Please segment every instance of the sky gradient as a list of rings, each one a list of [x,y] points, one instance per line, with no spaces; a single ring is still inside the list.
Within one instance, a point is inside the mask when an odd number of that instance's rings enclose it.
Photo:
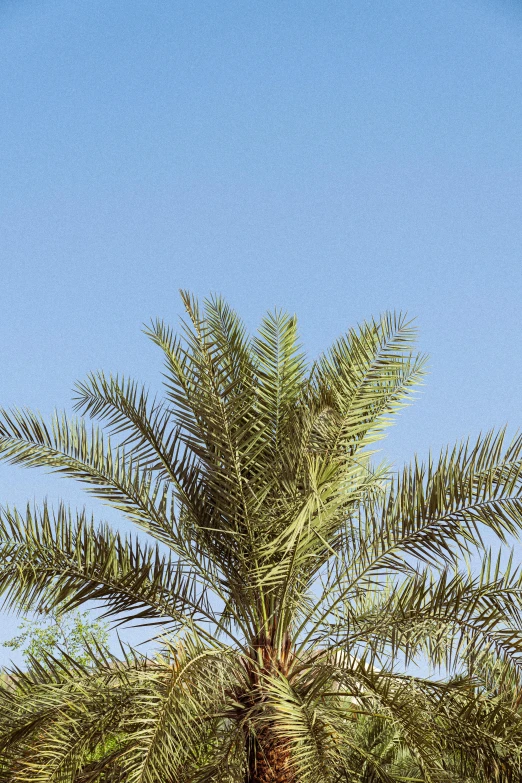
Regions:
[[[5,0],[0,3],[0,214],[1,346],[0,405],[27,405],[45,412],[69,406],[71,385],[92,369],[125,372],[158,386],[161,356],[140,332],[142,324],[158,316],[175,323],[181,311],[177,289],[222,293],[253,328],[265,310],[277,306],[298,314],[304,346],[313,356],[350,325],[388,309],[405,310],[417,318],[421,349],[430,353],[430,373],[416,405],[406,411],[383,448],[396,463],[507,422],[512,430],[522,425],[521,264],[522,148],[522,12],[518,3],[480,0],[283,1],[157,2],[134,0]],[[87,505],[105,518],[115,518],[67,483],[41,473],[0,465],[0,503],[59,497]],[[17,620],[1,616],[0,641],[13,635]],[[0,665],[10,656],[0,647]]]

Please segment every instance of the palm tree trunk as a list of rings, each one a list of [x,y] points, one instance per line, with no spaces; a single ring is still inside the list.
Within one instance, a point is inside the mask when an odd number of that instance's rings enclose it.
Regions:
[[[245,783],[295,783],[296,779],[291,765],[289,749],[269,736],[269,732],[264,732],[262,737],[258,737],[254,747],[250,747],[249,758],[249,766]]]

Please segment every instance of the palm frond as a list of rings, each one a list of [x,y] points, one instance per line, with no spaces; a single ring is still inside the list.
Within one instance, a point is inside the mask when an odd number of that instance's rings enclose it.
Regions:
[[[171,468],[177,463],[179,445],[177,438],[177,429],[172,420],[172,412],[161,402],[153,401],[149,403],[149,395],[146,389],[138,385],[135,381],[98,372],[90,374],[85,381],[76,384],[75,409],[84,416],[88,415],[103,422],[109,433],[118,436],[124,436],[122,443],[123,448],[132,448],[133,456],[143,466],[159,472],[168,480],[176,480],[176,475]]]
[[[93,427],[89,430],[83,420],[69,420],[65,414],[54,414],[49,427],[38,414],[28,411],[12,411],[0,410],[0,456],[13,464],[19,464],[29,467],[41,467],[75,479],[84,484],[89,492],[120,511],[166,543],[171,542],[173,529],[172,518],[174,510],[172,487],[168,481],[154,476],[154,471],[140,465],[139,461],[120,448],[113,449],[110,442],[98,428]]]
[[[104,616],[116,617],[118,622],[133,621],[169,623],[183,627],[202,618],[213,619],[214,613],[207,598],[208,586],[189,564],[166,557],[158,548],[141,542],[136,538],[123,538],[105,526],[96,526],[82,513],[74,515],[62,505],[55,514],[45,505],[42,511],[28,509],[24,517],[16,510],[4,510],[0,515],[0,592],[3,596],[5,606],[16,606],[20,610],[49,611],[57,607],[64,611],[75,608],[92,599],[104,607]]]
[[[340,449],[348,448],[352,450],[375,441],[383,435],[392,415],[396,414],[405,404],[407,397],[423,378],[426,358],[413,352],[417,332],[403,314],[385,313],[380,319],[364,323],[357,329],[351,329],[346,336],[339,339],[326,354],[321,357],[315,368],[314,380],[318,387],[326,391],[330,403],[331,415],[323,419],[321,432],[325,447],[334,455]]]

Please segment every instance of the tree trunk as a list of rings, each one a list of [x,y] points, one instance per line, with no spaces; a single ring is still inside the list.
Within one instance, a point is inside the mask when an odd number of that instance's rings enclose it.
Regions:
[[[249,767],[245,783],[296,783],[295,775],[292,769],[289,750],[283,745],[272,737],[268,731],[264,731],[262,735],[257,737],[255,744],[249,748]]]

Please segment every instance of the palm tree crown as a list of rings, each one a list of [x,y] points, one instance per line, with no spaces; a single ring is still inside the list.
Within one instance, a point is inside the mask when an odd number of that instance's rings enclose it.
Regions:
[[[67,610],[95,600],[113,620],[152,623],[161,629],[161,651],[148,658],[126,649],[117,657],[93,648],[89,665],[65,658],[34,661],[28,671],[13,670],[0,691],[0,742],[5,780],[31,783],[115,781],[134,783],[305,783],[385,780],[519,780],[522,736],[518,697],[522,642],[521,576],[509,559],[495,559],[482,543],[486,529],[503,541],[518,533],[522,520],[522,437],[506,444],[503,431],[458,446],[423,464],[417,460],[397,474],[376,460],[374,446],[423,377],[424,358],[414,352],[415,331],[403,316],[388,314],[352,330],[310,366],[299,347],[295,318],[278,312],[267,315],[253,338],[223,300],[213,297],[201,308],[189,294],[182,294],[188,318],[179,337],[159,321],[146,330],[165,355],[165,400],[157,401],[135,382],[98,373],[76,386],[78,419],[56,414],[49,424],[31,411],[0,411],[0,457],[13,463],[49,469],[81,481],[89,492],[117,509],[149,535],[147,540],[121,535],[68,508],[3,509],[0,519],[0,588],[7,606],[21,610]],[[469,565],[477,551],[483,563],[478,571]]]

